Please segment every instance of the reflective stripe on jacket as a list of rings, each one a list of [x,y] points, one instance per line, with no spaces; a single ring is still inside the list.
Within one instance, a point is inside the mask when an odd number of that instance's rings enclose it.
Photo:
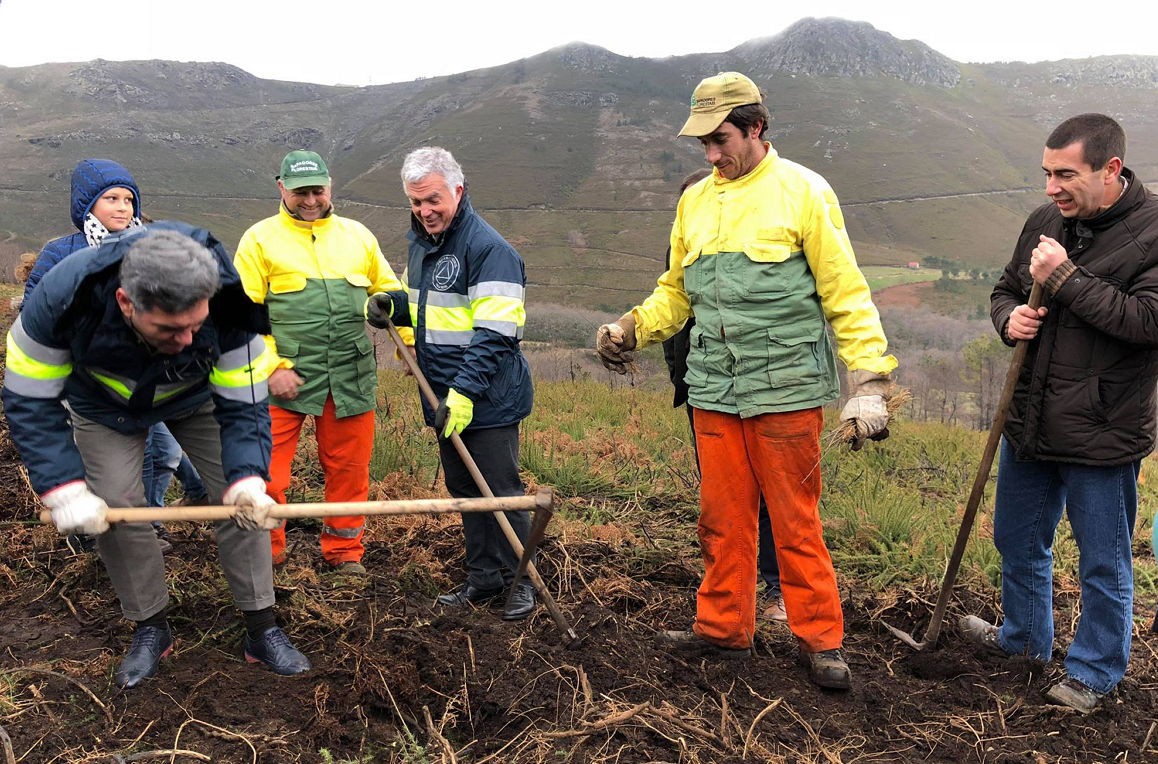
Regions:
[[[277,406],[303,414],[321,415],[327,396],[332,394],[339,418],[359,414],[374,409],[377,378],[374,348],[366,330],[364,307],[369,294],[404,288],[385,259],[373,234],[362,223],[333,214],[311,223],[292,217],[282,205],[278,214],[254,224],[241,238],[234,262],[249,297],[268,306],[273,335],[266,339],[278,367],[292,368],[305,380],[294,400],[272,399]]]
[[[825,323],[831,325],[839,357],[849,369],[887,374],[897,366],[896,358],[886,354],[887,343],[865,279],[858,268],[836,195],[819,174],[779,157],[769,143],[767,156],[750,173],[731,181],[715,173],[689,188],[681,197],[671,235],[671,267],[660,278],[651,296],[635,309],[637,344],[641,347],[673,335],[691,314],[695,319],[688,365],[689,402],[696,407],[744,416],[815,407],[839,396],[839,382]]]
[[[431,238],[412,214],[408,266],[404,276],[408,289],[407,310],[394,309],[400,326],[408,322],[415,328],[415,347],[419,366],[440,399],[452,388],[474,401],[474,414],[469,428],[481,429],[516,424],[530,413],[533,401],[533,388],[528,365],[519,347],[525,324],[525,270],[523,260],[511,245],[476,213],[465,193],[453,221],[437,241]],[[433,410],[422,400],[427,424],[433,424]]]
[[[264,348],[258,331],[268,331],[264,310],[247,299],[224,249],[207,231],[169,220],[111,235],[99,246],[78,251],[49,271],[24,307],[8,334],[3,400],[13,439],[38,494],[84,476],[84,467],[75,445],[63,400],[79,415],[122,433],[144,433],[153,423],[191,414],[212,397],[222,437],[222,462],[228,482],[250,475],[267,475],[270,443]],[[116,301],[120,261],[137,236],[154,229],[170,229],[186,234],[208,247],[218,261],[222,287],[210,301],[209,318],[194,335],[192,345],[175,355],[158,353],[142,342],[126,321]]]

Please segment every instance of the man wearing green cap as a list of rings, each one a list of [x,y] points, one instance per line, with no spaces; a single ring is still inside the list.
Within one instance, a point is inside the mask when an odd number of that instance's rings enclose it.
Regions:
[[[750,650],[755,629],[758,507],[763,494],[772,525],[788,622],[800,645],[800,658],[816,685],[840,689],[851,687],[851,674],[842,651],[843,619],[834,568],[824,543],[819,515],[821,406],[840,397],[840,385],[826,323],[832,327],[837,353],[849,370],[850,399],[840,416],[854,426],[858,442],[887,435],[888,415],[883,396],[897,362],[891,355],[865,279],[858,269],[836,196],[823,177],[780,156],[763,137],[771,117],[755,84],[743,74],[728,72],[704,79],[693,92],[690,115],[679,135],[697,137],[714,172],[682,194],[670,238],[671,262],[649,298],[616,321],[599,328],[595,347],[607,368],[623,373],[631,351],[674,335],[690,316],[695,319],[686,375],[702,472],[699,529],[705,572],[697,597],[697,617],[691,629],[659,632],[658,638],[673,645],[710,646],[734,656]]]
[[[372,233],[362,224],[335,214],[331,197],[332,181],[325,161],[315,151],[295,150],[284,156],[276,183],[282,200],[278,214],[256,223],[241,238],[234,262],[250,299],[268,306],[272,332],[265,340],[275,362],[268,382],[273,442],[268,493],[283,504],[293,458],[306,415],[314,416],[319,459],[324,470],[326,502],[367,501],[375,419],[376,362],[373,344],[365,331],[365,303],[370,294],[402,288]],[[322,556],[333,569],[346,574],[362,574],[364,515],[325,518],[321,535]],[[285,525],[271,531],[274,564],[286,561]]]

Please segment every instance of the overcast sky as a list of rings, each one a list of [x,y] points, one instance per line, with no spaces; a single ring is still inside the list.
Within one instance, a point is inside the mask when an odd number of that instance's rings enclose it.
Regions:
[[[396,0],[141,0],[113,3],[73,0],[0,0],[0,66],[24,66],[49,62],[155,59],[228,62],[262,78],[334,84],[385,84],[500,65],[571,42],[587,42],[626,56],[655,57],[726,51],[747,40],[775,35],[803,16],[834,17],[866,22],[901,39],[917,39],[959,62],[1036,61],[1113,54],[1158,54],[1155,11],[1129,11],[1126,5],[1012,0],[974,0],[964,3],[841,0],[687,3],[646,0]]]

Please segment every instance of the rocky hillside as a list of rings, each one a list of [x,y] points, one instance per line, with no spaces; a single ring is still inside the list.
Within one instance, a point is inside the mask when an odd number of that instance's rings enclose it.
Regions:
[[[1040,202],[1040,155],[1044,135],[1063,117],[1083,111],[1105,111],[1121,118],[1131,136],[1128,163],[1146,180],[1158,176],[1158,58],[1116,57],[1035,64],[959,65],[919,42],[899,40],[864,23],[809,18],[773,37],[757,38],[730,51],[657,59],[623,57],[592,45],[571,44],[501,66],[412,82],[357,88],[262,80],[227,64],[99,61],[0,69],[0,155],[5,159],[0,216],[0,255],[12,257],[68,230],[68,175],[77,160],[94,155],[118,159],[135,172],[149,213],[204,224],[231,246],[250,223],[275,211],[274,175],[281,156],[290,148],[309,147],[328,157],[341,210],[368,223],[393,261],[399,262],[407,215],[397,173],[404,153],[425,143],[446,146],[464,163],[473,200],[526,257],[532,286],[529,299],[617,310],[646,290],[660,267],[678,180],[704,162],[697,142],[676,137],[692,89],[702,77],[728,68],[746,72],[762,87],[774,117],[769,136],[781,154],[823,173],[840,195],[862,263],[900,264],[932,255],[991,268],[1003,261],[1026,212]]]
[[[800,75],[849,78],[856,77],[891,77],[913,85],[936,85],[953,88],[961,80],[960,70],[955,62],[918,41],[903,41],[876,29],[866,22],[854,22],[835,19],[802,19],[777,36],[751,41],[737,48],[737,52],[747,57],[757,68]]]

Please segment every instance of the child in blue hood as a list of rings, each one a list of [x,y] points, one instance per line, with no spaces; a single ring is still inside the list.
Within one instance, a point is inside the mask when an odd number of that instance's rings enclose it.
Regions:
[[[70,211],[72,221],[78,232],[53,239],[43,248],[25,282],[24,299],[28,296],[47,272],[64,258],[86,247],[99,245],[106,237],[143,224],[140,193],[135,180],[128,170],[117,162],[107,159],[91,158],[81,160],[72,171]],[[188,499],[202,504],[205,500],[205,490],[196,471],[163,423],[150,428],[143,470],[143,482],[151,506],[163,506],[165,491],[175,471],[183,478]],[[91,552],[95,545],[92,537],[74,534],[67,537],[68,546],[75,552]],[[154,523],[164,551],[170,548],[166,533],[160,523]]]

